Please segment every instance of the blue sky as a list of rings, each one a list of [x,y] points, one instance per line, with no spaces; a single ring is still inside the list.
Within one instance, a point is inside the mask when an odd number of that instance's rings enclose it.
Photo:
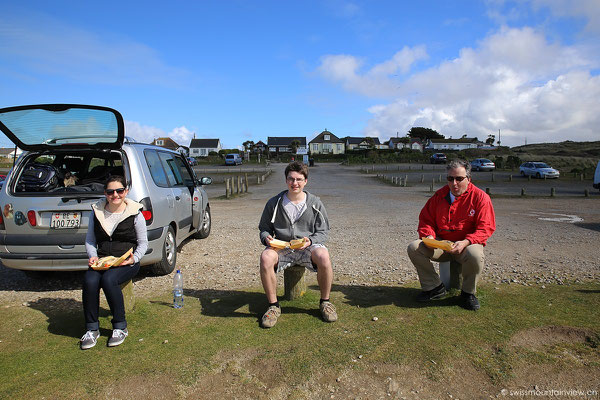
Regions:
[[[115,2],[29,1],[21,3],[1,0],[3,16],[0,22],[0,107],[44,103],[76,103],[104,105],[120,110],[126,121],[126,134],[144,142],[166,135],[187,146],[191,138],[220,138],[225,148],[236,148],[245,140],[266,141],[267,136],[305,136],[309,140],[326,128],[338,136],[377,136],[382,140],[405,135],[412,125],[432,128],[448,137],[475,136],[483,140],[500,129],[503,145],[569,140],[600,140],[600,4],[599,0],[463,1],[354,1],[334,0],[312,1],[231,1]],[[11,144],[1,135],[0,147]]]

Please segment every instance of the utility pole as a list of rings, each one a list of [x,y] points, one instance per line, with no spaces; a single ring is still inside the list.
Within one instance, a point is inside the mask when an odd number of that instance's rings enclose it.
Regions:
[[[500,128],[498,131],[498,140],[497,144],[498,142],[498,147],[502,146],[501,145]]]

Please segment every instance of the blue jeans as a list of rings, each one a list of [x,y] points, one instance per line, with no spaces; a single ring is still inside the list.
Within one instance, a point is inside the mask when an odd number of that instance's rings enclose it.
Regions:
[[[123,296],[120,285],[136,276],[140,268],[139,262],[135,263],[136,264],[112,268],[102,271],[97,271],[90,268],[86,271],[84,278],[82,295],[84,315],[86,324],[86,330],[99,330],[99,302],[100,288],[103,289],[113,317],[112,321],[113,329],[125,329],[127,325],[125,318],[125,310]]]

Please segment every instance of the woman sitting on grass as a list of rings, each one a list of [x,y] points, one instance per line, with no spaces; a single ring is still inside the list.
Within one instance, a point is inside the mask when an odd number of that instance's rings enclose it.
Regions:
[[[140,268],[140,260],[146,252],[148,245],[147,232],[145,220],[140,210],[144,207],[139,203],[126,198],[128,191],[125,179],[121,176],[111,176],[105,184],[105,198],[92,205],[93,215],[90,219],[86,239],[86,249],[89,259],[88,263],[90,267],[85,273],[83,288],[83,306],[87,333],[81,338],[80,345],[82,350],[94,347],[100,334],[99,329],[99,292],[102,287],[106,297],[113,317],[112,322],[113,330],[107,344],[110,347],[117,346],[123,342],[128,335],[123,296],[120,285],[136,276]],[[109,256],[120,257],[126,253],[132,247],[134,252],[119,265],[105,270],[95,270],[91,267],[102,257]]]

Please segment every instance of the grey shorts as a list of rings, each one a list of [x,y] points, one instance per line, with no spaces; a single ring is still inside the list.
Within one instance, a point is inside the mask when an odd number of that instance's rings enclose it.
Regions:
[[[318,267],[311,260],[312,251],[318,248],[327,248],[321,244],[313,244],[302,250],[295,250],[288,248],[277,250],[278,256],[278,262],[276,270],[277,273],[293,265],[297,265],[302,266],[311,271],[316,272]]]

